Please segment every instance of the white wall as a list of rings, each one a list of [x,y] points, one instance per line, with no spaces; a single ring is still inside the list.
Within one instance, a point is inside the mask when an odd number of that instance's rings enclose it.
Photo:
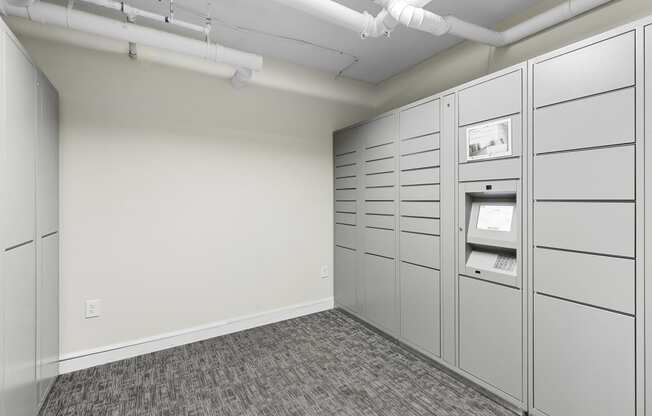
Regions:
[[[257,87],[233,90],[227,80],[129,60],[126,56],[88,50],[23,37],[24,44],[61,93],[62,355],[67,356],[83,351],[296,304],[332,297],[332,279],[319,279],[320,265],[325,264],[332,271],[332,130],[369,115],[370,110]],[[84,320],[84,301],[97,298],[102,300],[102,317]]]

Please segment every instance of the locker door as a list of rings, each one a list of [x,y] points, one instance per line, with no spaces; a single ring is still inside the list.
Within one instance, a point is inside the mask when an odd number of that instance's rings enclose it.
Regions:
[[[37,402],[35,356],[36,358],[36,310],[35,245],[31,242],[3,253],[3,262],[2,273],[4,280],[3,292],[5,348],[5,381],[4,385],[6,415],[15,416],[31,416],[35,414]]]
[[[32,65],[12,39],[6,38],[4,56],[4,62],[6,97],[6,110],[4,142],[4,161],[3,165],[5,212],[3,213],[5,228],[2,248],[8,248],[34,240],[35,222],[35,150],[37,113],[36,74]]]
[[[645,138],[645,148],[652,146],[652,25],[646,27],[645,32]],[[646,247],[645,261],[649,264],[652,260],[652,245],[647,240],[652,234],[652,211],[651,207],[652,189],[652,173],[650,169],[646,169],[645,209],[646,219],[645,223]],[[652,308],[646,308],[646,334],[647,339],[646,346],[646,381],[646,395],[647,403],[652,403],[652,364],[651,356],[652,358]],[[648,276],[646,276],[646,303],[652,298],[652,286],[649,282]],[[646,151],[646,166],[652,166],[652,152]],[[652,415],[652,406],[648,406],[647,414]]]
[[[5,308],[3,294],[5,277],[3,272],[0,268],[0,416],[6,416],[4,401],[4,387],[5,373],[4,369],[5,365],[4,342],[5,337],[4,314],[4,310]],[[0,97],[4,97],[5,93],[4,78],[4,65],[0,64]],[[6,34],[0,31],[0,57],[4,57],[4,51],[6,39]],[[5,132],[4,118],[0,116],[0,132]],[[2,136],[0,136],[0,160],[4,152]],[[0,253],[2,248],[1,240],[0,243]],[[2,185],[2,181],[0,177],[0,188]],[[0,267],[2,264],[2,260],[0,257]]]
[[[58,93],[45,77],[39,76],[38,96],[39,100],[38,131],[38,155],[37,178],[37,220],[38,236],[43,236],[58,231],[58,197],[59,143],[58,137],[59,125]]]
[[[59,344],[59,309],[58,304],[59,282],[59,235],[55,233],[40,239],[39,256],[37,275],[38,307],[38,319],[37,323],[38,333],[38,386],[39,402],[44,400],[51,384],[58,374]]]
[[[37,194],[37,311],[37,373],[39,400],[44,400],[51,384],[58,373],[59,338],[58,333],[59,262],[58,223],[58,156],[59,152],[58,133],[58,93],[44,76],[39,75],[38,88],[38,129]]]

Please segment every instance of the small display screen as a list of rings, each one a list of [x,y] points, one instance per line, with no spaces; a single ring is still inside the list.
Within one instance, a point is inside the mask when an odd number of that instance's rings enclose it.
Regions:
[[[511,140],[511,119],[507,119],[485,124],[467,129],[467,159],[471,160],[492,158],[512,155]]]
[[[514,211],[514,205],[480,205],[478,217],[477,228],[481,230],[492,231],[509,232],[511,231],[512,219]]]

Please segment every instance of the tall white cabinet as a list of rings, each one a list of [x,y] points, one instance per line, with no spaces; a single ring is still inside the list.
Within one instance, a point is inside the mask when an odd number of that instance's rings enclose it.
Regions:
[[[0,245],[0,388],[0,416],[31,416],[36,414],[58,372],[59,341],[58,316],[59,281],[58,187],[58,92],[37,68],[4,23],[0,23],[0,110],[0,216],[1,220]]]

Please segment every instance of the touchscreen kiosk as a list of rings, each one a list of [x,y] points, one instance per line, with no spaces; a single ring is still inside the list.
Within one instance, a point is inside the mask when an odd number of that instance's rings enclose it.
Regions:
[[[518,285],[519,267],[518,257],[520,242],[520,221],[515,184],[506,181],[502,183],[484,183],[482,187],[477,184],[466,184],[461,201],[464,206],[463,210],[465,222],[464,227],[461,227],[463,243],[461,261],[462,273],[469,275],[510,285]]]
[[[472,248],[467,261],[467,266],[472,268],[507,274],[516,275],[516,251],[509,250],[516,241],[515,228],[515,214],[516,206],[515,202],[473,202],[472,211],[472,217],[474,221],[469,224],[467,243],[478,245]]]

